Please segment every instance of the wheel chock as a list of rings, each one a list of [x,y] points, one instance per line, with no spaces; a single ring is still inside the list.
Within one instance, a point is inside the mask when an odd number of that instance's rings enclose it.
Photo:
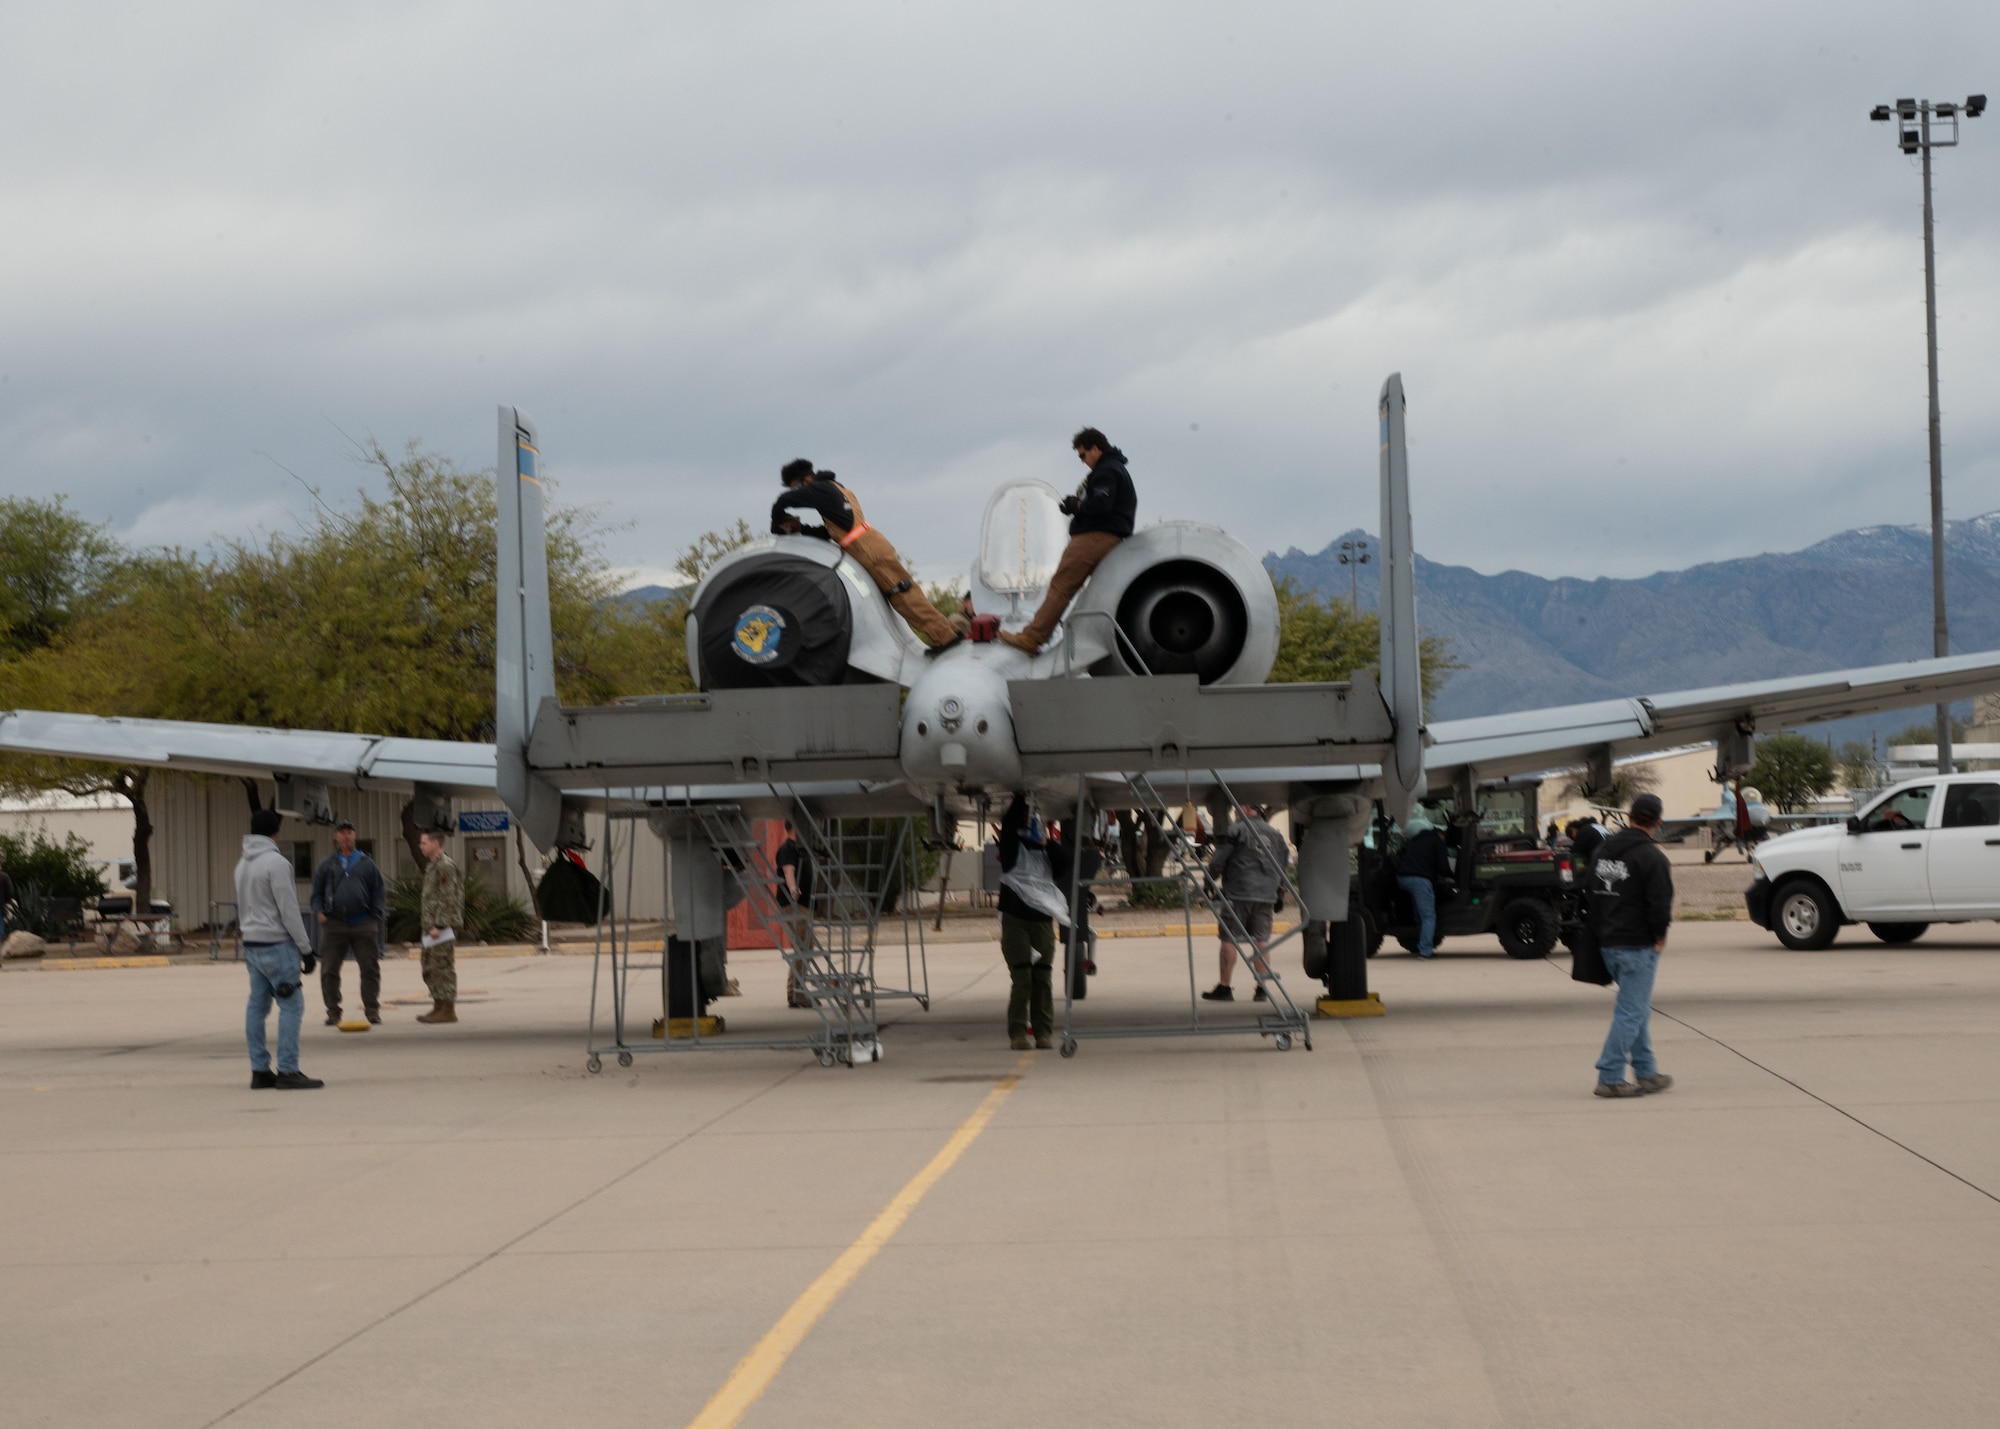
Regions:
[[[364,1018],[362,1019],[350,1019],[344,1020],[337,1024],[337,1029],[343,1033],[365,1033],[371,1029],[371,1024]]]
[[[685,1018],[653,1019],[651,1034],[653,1038],[664,1040],[670,1037],[674,1039],[692,1038],[697,1035],[695,1019]],[[726,1021],[722,1017],[705,1015],[699,1019],[699,1036],[712,1037],[726,1032]]]
[[[1315,1015],[1324,1018],[1380,1017],[1386,1015],[1386,1006],[1382,1003],[1379,993],[1371,992],[1363,999],[1343,999],[1321,998],[1315,1003]]]

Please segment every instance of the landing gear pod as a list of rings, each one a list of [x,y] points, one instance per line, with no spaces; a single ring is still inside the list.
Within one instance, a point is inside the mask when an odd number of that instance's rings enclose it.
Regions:
[[[796,556],[772,553],[738,563],[708,582],[698,598],[692,617],[698,633],[698,670],[702,689],[720,689],[834,685],[847,680],[852,616],[848,594],[834,569]]]

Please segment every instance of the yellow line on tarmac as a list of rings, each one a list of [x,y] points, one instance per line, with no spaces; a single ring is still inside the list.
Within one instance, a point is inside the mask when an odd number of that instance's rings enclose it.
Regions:
[[[978,1137],[1020,1081],[1022,1072],[1034,1059],[1026,1055],[994,1087],[933,1158],[897,1194],[857,1238],[790,1306],[783,1316],[736,1366],[729,1378],[691,1422],[688,1429],[732,1429],[766,1389],[807,1334],[903,1224],[923,1198]]]

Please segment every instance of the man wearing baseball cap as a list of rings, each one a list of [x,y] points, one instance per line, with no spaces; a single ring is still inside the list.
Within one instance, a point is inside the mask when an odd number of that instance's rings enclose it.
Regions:
[[[311,904],[320,924],[320,978],[327,1025],[338,1026],[341,1020],[341,972],[344,959],[351,952],[359,968],[363,1010],[369,1023],[380,1024],[380,956],[382,935],[386,922],[386,885],[368,853],[358,850],[354,823],[342,818],[334,831],[335,852],[320,863],[313,880]]]
[[[1660,955],[1665,947],[1674,899],[1670,862],[1653,838],[1664,817],[1660,797],[1644,792],[1635,798],[1629,810],[1629,827],[1610,836],[1597,849],[1586,880],[1604,962],[1619,986],[1610,1030],[1599,1059],[1596,1096],[1633,1097],[1668,1090],[1673,1079],[1658,1070],[1649,1035],[1650,1001]],[[1635,1080],[1624,1078],[1628,1062]]]

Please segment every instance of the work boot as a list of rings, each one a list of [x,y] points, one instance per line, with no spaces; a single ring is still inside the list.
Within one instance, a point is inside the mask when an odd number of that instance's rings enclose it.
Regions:
[[[1596,1084],[1594,1094],[1599,1097],[1614,1098],[1630,1098],[1645,1094],[1640,1086],[1630,1082],[1607,1083],[1600,1081]]]
[[[250,1084],[251,1089],[269,1089],[276,1086],[276,1073],[269,1069],[259,1070],[253,1069]]]
[[[1214,989],[1200,995],[1203,1000],[1216,1001],[1233,1001],[1233,990],[1229,984],[1219,983]]]
[[[338,1027],[341,1020],[341,1014],[339,1008],[329,1008],[326,1013],[325,1026]]]
[[[441,999],[434,999],[434,1007],[430,1012],[419,1015],[414,1019],[420,1023],[431,1024],[454,1023],[458,1020],[455,1014],[455,1002]]]
[[[324,1086],[323,1080],[309,1077],[299,1071],[277,1072],[273,1085],[278,1089],[317,1089]]]
[[[1015,1034],[1010,1039],[1010,1046],[1012,1050],[1019,1051],[1031,1050],[1032,1044],[1030,1038],[1024,1034]]]
[[[934,658],[946,651],[964,642],[965,636],[961,634],[956,636],[951,640],[941,644],[929,647],[925,651],[926,658]]]
[[[1259,985],[1256,989],[1253,995],[1253,1000],[1260,1002],[1269,1001],[1269,994],[1264,986]]]
[[[1037,1034],[1032,1041],[1036,1050],[1048,1050],[1054,1048],[1054,1042],[1050,1036]]]
[[[1646,1094],[1653,1094],[1669,1090],[1673,1084],[1673,1078],[1667,1074],[1661,1073],[1651,1077],[1644,1077],[1637,1080],[1638,1087]]]
[[[379,1008],[370,1008],[365,1010],[366,1021],[372,1025],[380,1025],[382,1021],[381,1013]]]
[[[727,997],[737,997],[742,995],[738,979],[727,979],[725,987],[721,995]]]
[[[1020,633],[1002,630],[996,638],[1002,643],[1033,656],[1039,653],[1040,646],[1027,640]]]

